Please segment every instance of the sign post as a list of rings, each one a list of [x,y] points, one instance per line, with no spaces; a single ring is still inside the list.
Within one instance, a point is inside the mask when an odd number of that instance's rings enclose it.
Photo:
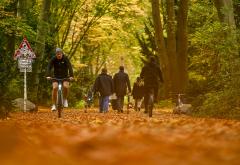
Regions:
[[[27,72],[32,72],[32,63],[34,58],[36,58],[36,57],[27,40],[25,36],[19,47],[20,48],[15,51],[14,58],[16,60],[18,60],[18,67],[20,70],[20,72],[24,72],[24,104],[23,102],[24,108],[24,112],[26,112],[27,106],[27,76]]]
[[[27,94],[27,83],[26,78],[27,80],[27,75],[26,70],[28,69],[24,68],[24,112],[26,112],[26,108]]]

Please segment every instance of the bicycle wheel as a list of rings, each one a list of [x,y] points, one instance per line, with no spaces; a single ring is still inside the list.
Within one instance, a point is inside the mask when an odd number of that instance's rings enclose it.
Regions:
[[[62,91],[60,90],[58,90],[57,99],[57,104],[58,118],[61,118],[62,117],[63,103],[63,98]]]

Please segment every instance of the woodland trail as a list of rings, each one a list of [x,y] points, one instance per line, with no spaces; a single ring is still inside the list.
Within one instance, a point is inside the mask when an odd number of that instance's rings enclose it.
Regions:
[[[0,121],[0,164],[3,165],[65,165],[90,164],[102,164],[106,165],[111,164],[142,164],[146,165],[153,164],[170,165],[175,164],[179,165],[194,164],[202,164],[206,165],[211,164],[224,164],[234,165],[240,164],[240,121],[208,118],[196,118],[183,115],[176,115],[171,113],[169,109],[159,109],[154,112],[153,118],[149,118],[143,112],[137,113],[132,110],[129,114],[119,114],[112,111],[106,114],[101,114],[93,109],[89,112],[85,113],[81,110],[70,109],[66,110],[62,119],[56,118],[56,114],[51,113],[49,109],[42,107],[38,113],[13,113],[9,119]]]

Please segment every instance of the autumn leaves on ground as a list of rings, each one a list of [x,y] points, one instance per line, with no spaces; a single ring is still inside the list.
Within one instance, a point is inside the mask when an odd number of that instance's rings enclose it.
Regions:
[[[37,164],[52,165],[99,164],[193,164],[239,164],[240,160],[240,121],[218,119],[196,118],[183,115],[172,114],[170,109],[155,109],[152,119],[142,112],[138,113],[131,110],[130,113],[119,114],[114,111],[104,114],[97,113],[97,110],[91,109],[87,114],[80,110],[70,109],[66,110],[62,119],[58,119],[55,114],[50,112],[48,108],[41,108],[38,113],[13,113],[9,119],[0,121],[0,165],[33,165]]]

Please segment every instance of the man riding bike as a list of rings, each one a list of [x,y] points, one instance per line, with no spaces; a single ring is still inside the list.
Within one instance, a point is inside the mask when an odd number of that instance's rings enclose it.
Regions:
[[[144,81],[144,97],[145,113],[148,113],[149,104],[149,100],[151,93],[153,93],[154,101],[155,102],[157,101],[158,91],[159,83],[159,79],[162,83],[163,82],[162,73],[159,66],[156,64],[155,59],[154,57],[151,57],[150,60],[142,69],[140,76]]]
[[[52,79],[51,75],[51,71],[53,67],[54,69],[54,73],[53,78],[60,79],[68,78],[68,79],[63,81],[63,100],[64,107],[68,107],[68,103],[67,98],[69,91],[69,80],[73,80],[73,71],[72,66],[69,60],[64,54],[61,48],[56,48],[56,54],[50,61],[47,68],[47,79],[50,80]],[[52,95],[52,106],[51,110],[54,111],[56,110],[56,101],[57,97],[58,83],[57,81],[53,79],[52,86],[53,86]]]

